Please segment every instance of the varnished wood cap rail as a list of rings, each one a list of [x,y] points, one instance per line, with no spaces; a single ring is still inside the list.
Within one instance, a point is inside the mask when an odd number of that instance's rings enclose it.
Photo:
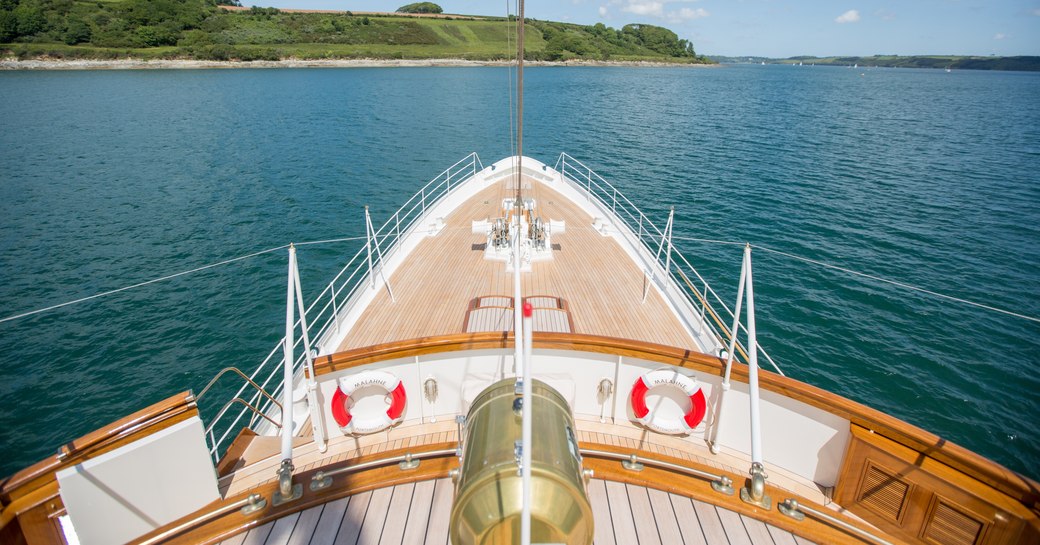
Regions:
[[[263,508],[251,513],[243,513],[240,508],[248,503],[250,495],[257,494],[268,500],[272,498],[279,485],[275,479],[231,497],[216,501],[200,510],[134,540],[132,544],[146,544],[158,542],[195,545],[216,543],[247,530],[291,514],[347,496],[400,484],[447,477],[450,471],[458,467],[454,442],[442,442],[416,447],[404,448],[360,457],[347,462],[297,471],[293,476],[293,481],[302,485],[302,496],[297,500],[276,506],[270,502]],[[413,468],[403,469],[398,465],[410,452],[415,460],[422,459],[422,463]],[[330,474],[335,475],[332,486],[310,486]]]
[[[931,433],[874,409],[816,387],[761,369],[759,377],[762,388],[839,416],[947,465],[998,490],[1040,514],[1040,484],[979,455]],[[504,349],[513,347],[512,333],[507,332],[492,332],[424,337],[356,349],[320,357],[315,360],[315,372],[318,376],[376,362],[424,355],[472,350]],[[610,354],[646,360],[695,370],[720,377],[724,370],[724,361],[715,356],[685,349],[639,341],[581,334],[534,332],[533,348]],[[747,383],[747,366],[734,362],[731,379]]]
[[[0,483],[0,502],[5,505],[56,478],[54,472],[116,448],[144,436],[144,432],[153,433],[198,413],[193,394],[189,391],[185,391],[131,414],[104,427],[89,433],[64,445],[59,449],[59,453],[18,472]]]

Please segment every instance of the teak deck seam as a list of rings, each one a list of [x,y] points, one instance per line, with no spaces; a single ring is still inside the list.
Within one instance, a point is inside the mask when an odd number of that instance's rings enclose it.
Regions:
[[[381,280],[377,279],[378,294],[359,319],[337,351],[419,337],[464,332],[466,314],[475,297],[512,294],[513,278],[503,262],[484,259],[484,251],[474,250],[486,241],[483,235],[471,233],[471,221],[493,219],[500,213],[502,196],[508,195],[503,183],[496,183],[482,190],[456,208],[445,220],[445,227],[437,235],[423,239],[406,261],[388,279],[397,301],[392,301]],[[603,236],[592,228],[593,218],[553,190],[537,182],[531,192],[537,200],[537,212],[543,219],[565,220],[566,232],[552,236],[553,260],[532,263],[530,272],[522,273],[522,293],[526,296],[555,297],[565,300],[572,332],[632,339],[694,349],[694,341],[657,292],[652,289],[646,301],[642,301],[643,273],[613,238]]]

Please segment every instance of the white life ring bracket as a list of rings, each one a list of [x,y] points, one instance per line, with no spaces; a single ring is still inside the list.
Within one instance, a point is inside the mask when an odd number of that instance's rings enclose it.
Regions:
[[[630,406],[638,422],[649,429],[666,434],[687,434],[693,431],[702,421],[707,411],[707,405],[704,393],[695,379],[670,369],[658,369],[641,375],[633,385],[630,396]],[[646,402],[646,396],[649,390],[658,386],[669,387],[679,390],[690,399],[691,409],[680,418],[669,418],[649,409]]]
[[[349,435],[359,435],[373,433],[387,429],[402,420],[407,401],[407,397],[403,383],[393,374],[383,371],[363,371],[363,372],[339,378],[331,403],[331,409],[333,417],[343,433]],[[349,407],[351,397],[357,389],[375,386],[384,389],[391,400],[389,408],[384,412],[380,411],[372,415],[352,414]]]

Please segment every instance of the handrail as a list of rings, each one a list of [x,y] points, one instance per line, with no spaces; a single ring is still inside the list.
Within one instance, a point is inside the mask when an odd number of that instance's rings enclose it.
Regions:
[[[765,372],[760,378],[762,388],[837,416],[936,460],[1028,504],[1040,501],[1040,484],[932,433],[865,405],[814,386],[775,373]],[[473,350],[500,350],[512,348],[512,335],[501,332],[484,332],[446,335],[411,339],[360,348],[320,357],[315,360],[315,373],[320,375],[341,371],[362,365],[418,356]],[[721,377],[725,361],[717,357],[681,348],[635,340],[571,333],[533,332],[534,349],[564,350],[619,355],[691,369]],[[733,366],[733,379],[747,382],[747,368],[742,364]]]
[[[465,180],[485,169],[477,154],[472,152],[450,166],[425,184],[370,234],[375,243],[373,250],[382,251],[384,260],[391,260],[401,247],[400,241],[416,233],[416,228],[433,207]],[[308,331],[316,346],[322,346],[340,329],[340,323],[362,295],[361,289],[371,275],[379,273],[379,268],[371,270],[365,266],[366,246],[362,245],[350,258],[311,303],[304,308]],[[284,358],[280,357],[284,341],[283,336],[249,377],[243,377],[258,390],[251,395],[244,395],[249,384],[245,383],[235,392],[233,398],[238,398],[249,407],[233,413],[227,412],[233,402],[226,403],[215,415],[206,431],[211,454],[218,459],[221,447],[230,437],[236,427],[250,411],[257,415],[265,414],[272,405],[270,397],[278,395],[282,387],[271,381],[281,368],[272,362],[281,362]],[[298,375],[305,357],[300,347],[302,339],[294,341],[294,354],[298,348],[300,355],[293,363],[293,371]],[[256,416],[247,418],[250,426],[256,425]],[[273,387],[271,394],[266,394],[266,388],[270,383]],[[303,321],[302,316],[294,325],[298,329]]]
[[[635,234],[636,240],[651,255],[655,254],[654,246],[667,241],[665,232],[654,224],[623,192],[583,163],[564,152],[560,154],[555,167],[563,176],[565,180],[571,180],[575,188],[586,193],[587,197],[596,200],[603,208],[608,209]],[[733,312],[682,253],[672,245],[663,244],[669,248],[667,255],[657,257],[653,260],[664,269],[674,256],[675,270],[681,274],[686,282],[686,290],[680,290],[692,305],[711,313],[716,320],[719,314],[714,310],[714,305],[718,305],[732,318]],[[692,272],[704,287],[705,292],[715,300],[714,304],[707,300],[692,284],[682,271],[680,263]],[[702,320],[713,336],[723,345],[728,343],[730,332],[722,325],[722,331],[727,331],[725,336],[713,323]],[[759,344],[759,351],[778,373],[783,374],[779,366]],[[747,363],[747,348],[738,342],[743,362]],[[742,323],[738,323],[738,329],[742,329],[746,332],[746,328]],[[671,267],[667,267],[665,272],[670,272]],[[695,294],[691,299],[689,293]]]
[[[282,424],[277,422],[257,408],[240,398],[236,397],[225,403],[224,408],[225,408],[237,402],[243,405],[255,414],[263,418],[268,421],[278,429],[282,429]],[[207,433],[211,431],[212,425],[207,429]]]
[[[266,397],[277,405],[281,409],[282,405],[273,397],[264,390],[240,370],[233,366],[222,369],[196,397],[196,401],[200,400],[210,389],[220,377],[230,371],[235,372]]]
[[[604,458],[609,458],[652,466],[688,474],[704,479],[712,483],[713,487],[718,486],[723,489],[730,486],[728,494],[732,494],[732,479],[725,475],[707,472],[702,470],[652,458],[642,458],[633,453],[629,454],[583,448],[578,448],[583,455]]]
[[[447,449],[403,454],[341,467],[327,471],[319,470],[311,476],[311,490],[328,487],[331,483],[331,478],[338,475],[360,471],[374,467],[378,467],[395,463],[406,462],[410,463],[415,460],[457,455],[458,449]]]
[[[160,532],[135,543],[135,545],[149,545],[163,542],[189,529],[239,509],[256,506],[260,508],[266,505],[266,500],[262,495],[254,493],[231,503],[201,514],[173,527]]]
[[[798,515],[804,513],[843,530],[853,533],[865,539],[881,545],[893,545],[892,542],[886,540],[858,527],[832,516],[808,506],[800,504],[798,501],[792,498],[787,498],[778,507],[782,513],[792,518],[798,519]]]

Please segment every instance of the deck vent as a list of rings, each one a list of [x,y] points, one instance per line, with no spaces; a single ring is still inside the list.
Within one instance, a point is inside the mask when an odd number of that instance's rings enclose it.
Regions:
[[[896,523],[900,522],[911,485],[872,464],[868,464],[862,482],[857,501],[864,506]]]
[[[973,545],[978,542],[984,527],[983,523],[941,500],[936,500],[932,512],[924,529],[922,537],[928,542],[940,545]]]

